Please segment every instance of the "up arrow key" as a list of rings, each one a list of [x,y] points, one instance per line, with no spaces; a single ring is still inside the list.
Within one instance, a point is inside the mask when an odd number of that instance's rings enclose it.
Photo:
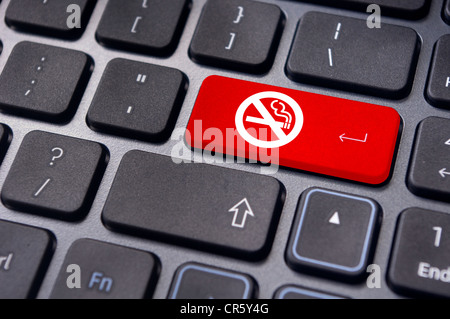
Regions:
[[[329,220],[329,223],[337,225],[340,225],[340,221],[338,212],[336,211]]]
[[[233,220],[232,221],[232,225],[233,227],[244,228],[247,217],[248,216],[250,216],[255,217],[255,216],[246,198],[244,198],[230,209],[229,208],[229,212],[234,212]],[[240,219],[238,217],[242,216]],[[241,207],[241,206],[245,206],[246,207]],[[239,213],[242,212],[244,213]]]

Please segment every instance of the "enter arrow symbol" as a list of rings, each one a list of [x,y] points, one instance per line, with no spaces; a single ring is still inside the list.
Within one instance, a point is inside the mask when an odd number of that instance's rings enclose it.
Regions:
[[[255,216],[246,198],[244,198],[230,209],[229,208],[229,212],[234,212],[234,214],[232,224],[233,227],[244,228],[245,226],[246,220],[248,216],[250,216],[255,217]]]
[[[368,136],[367,132],[364,139],[363,140],[361,139],[357,139],[353,138],[345,137],[346,133],[345,133],[341,135],[340,134],[340,139],[343,143],[344,141],[344,139],[353,141],[365,143],[367,140]]]
[[[445,175],[450,175],[450,172],[448,172],[447,173],[446,168],[444,168],[439,171],[440,175],[444,178],[447,176]]]

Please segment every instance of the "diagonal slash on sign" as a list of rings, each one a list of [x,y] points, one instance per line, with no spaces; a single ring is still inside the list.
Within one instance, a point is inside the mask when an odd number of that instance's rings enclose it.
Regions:
[[[236,129],[243,139],[254,146],[266,148],[273,148],[280,147],[289,143],[296,138],[302,129],[304,120],[302,110],[296,101],[287,95],[279,92],[271,91],[267,91],[254,94],[243,101],[237,110],[235,117],[235,121]],[[290,133],[286,135],[279,124],[273,117],[261,101],[261,100],[267,98],[281,101],[290,106],[293,112],[295,120],[295,124]],[[258,119],[251,117],[247,117],[246,121],[259,123],[270,127],[278,138],[278,140],[273,141],[261,140],[249,134],[244,124],[244,113],[250,105],[254,105],[255,107],[262,117],[262,119]]]
[[[266,108],[262,103],[260,99],[253,99],[253,104],[261,115],[269,127],[273,130],[277,137],[281,140],[286,138],[287,136]]]

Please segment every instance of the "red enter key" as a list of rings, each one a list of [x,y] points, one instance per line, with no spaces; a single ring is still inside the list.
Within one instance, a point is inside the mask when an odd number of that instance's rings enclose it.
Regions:
[[[186,141],[191,147],[264,162],[267,154],[277,154],[276,163],[283,166],[370,184],[381,184],[388,179],[397,141],[401,121],[398,113],[391,108],[267,85],[217,76],[210,76],[203,82],[187,128]]]

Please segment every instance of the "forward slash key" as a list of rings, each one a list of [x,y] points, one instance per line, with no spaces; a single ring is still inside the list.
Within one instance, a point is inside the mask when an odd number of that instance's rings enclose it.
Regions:
[[[44,189],[51,180],[49,177],[36,192],[33,196],[36,197],[40,196],[39,195]]]
[[[24,137],[1,191],[1,202],[9,208],[29,213],[67,220],[73,220],[83,218],[88,212],[107,162],[107,149],[102,145],[91,141],[40,131],[32,131]]]

